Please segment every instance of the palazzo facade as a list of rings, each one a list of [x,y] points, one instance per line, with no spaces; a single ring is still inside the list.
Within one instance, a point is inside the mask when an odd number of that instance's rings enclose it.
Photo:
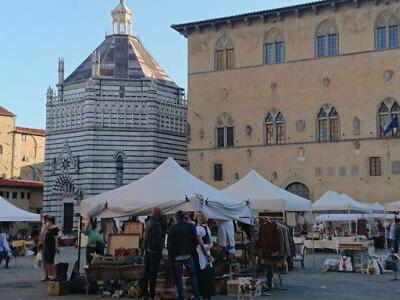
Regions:
[[[188,116],[191,132],[188,156],[192,173],[219,188],[224,188],[235,182],[253,168],[275,184],[297,194],[316,201],[327,189],[347,193],[356,199],[368,202],[386,202],[400,200],[400,131],[395,121],[400,115],[400,50],[399,46],[400,2],[393,0],[333,0],[321,1],[282,8],[171,26],[187,38],[189,67]]]
[[[56,92],[50,87],[47,92],[47,130],[44,195],[44,212],[56,216],[58,224],[68,231],[77,228],[79,217],[79,201],[84,198],[110,190],[129,183],[151,172],[168,157],[172,157],[183,166],[187,165],[186,103],[183,90],[174,83],[147,51],[137,37],[133,35],[131,29],[133,13],[127,6],[124,0],[121,0],[119,5],[112,11],[113,31],[72,74],[64,79],[64,59],[59,60],[59,81]]]

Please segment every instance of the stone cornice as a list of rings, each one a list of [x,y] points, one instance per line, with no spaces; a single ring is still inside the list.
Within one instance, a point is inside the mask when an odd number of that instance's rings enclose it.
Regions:
[[[335,12],[340,5],[351,4],[358,8],[362,2],[372,2],[377,5],[381,2],[387,2],[391,0],[323,0],[321,1],[316,1],[308,3],[291,6],[268,10],[254,12],[206,20],[172,25],[171,27],[186,37],[195,31],[202,32],[203,29],[208,28],[214,28],[218,29],[225,25],[233,27],[235,23],[244,23],[250,25],[252,21],[261,20],[265,22],[272,18],[281,20],[288,15],[295,15],[299,17],[305,12],[310,11],[317,14],[320,9],[327,8],[333,9]]]

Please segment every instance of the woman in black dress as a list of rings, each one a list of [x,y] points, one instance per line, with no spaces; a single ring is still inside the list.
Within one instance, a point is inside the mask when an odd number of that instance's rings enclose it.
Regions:
[[[48,227],[44,240],[44,255],[43,259],[46,265],[48,277],[51,281],[55,279],[55,268],[54,263],[56,252],[58,252],[58,246],[59,228],[55,224],[55,217],[49,217],[47,223],[48,224],[47,229]]]

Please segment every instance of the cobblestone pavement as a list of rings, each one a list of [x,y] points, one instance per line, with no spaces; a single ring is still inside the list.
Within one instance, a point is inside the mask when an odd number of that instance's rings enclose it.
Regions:
[[[298,267],[292,274],[282,276],[286,291],[272,291],[272,297],[268,299],[310,299],[314,300],[321,299],[331,299],[366,300],[371,299],[400,300],[400,281],[391,281],[393,274],[388,274],[380,276],[372,276],[360,274],[346,273],[322,273],[319,271],[325,258],[334,257],[334,254],[318,254],[315,260],[309,255],[306,259],[306,269],[301,271]],[[34,257],[19,257],[16,261],[12,260],[10,264],[11,269],[7,270],[3,269],[3,265],[0,271],[0,299],[11,300],[19,300],[54,299],[54,297],[50,297],[45,294],[44,286],[41,282],[41,272],[33,268]],[[57,260],[59,261],[68,262],[72,265],[76,258],[77,250],[72,248],[64,248]],[[69,295],[70,296],[57,297],[57,299],[99,299],[99,296]],[[215,297],[215,300],[223,300],[228,299],[227,297]]]

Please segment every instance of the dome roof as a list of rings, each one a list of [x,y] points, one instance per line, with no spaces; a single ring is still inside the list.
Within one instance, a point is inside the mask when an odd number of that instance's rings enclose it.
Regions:
[[[99,77],[107,79],[130,79],[153,78],[169,82],[175,85],[166,73],[146,50],[137,37],[123,34],[114,34],[106,37],[100,46],[97,47],[94,53],[100,57],[99,62]],[[92,78],[92,66],[96,63],[90,55],[63,83],[68,83]]]

